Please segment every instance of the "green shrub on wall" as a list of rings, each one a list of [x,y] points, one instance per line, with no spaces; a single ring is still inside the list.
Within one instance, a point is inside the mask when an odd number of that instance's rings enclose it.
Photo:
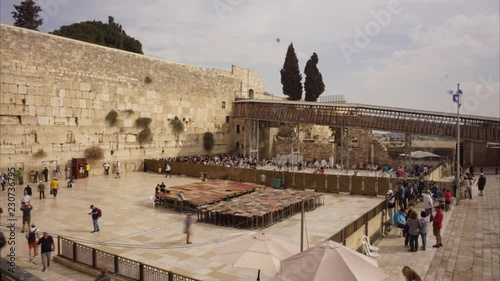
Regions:
[[[106,121],[110,127],[115,127],[118,121],[118,114],[115,110],[111,110],[107,115],[105,118]]]
[[[184,125],[182,121],[177,117],[175,117],[171,122],[172,130],[173,128],[174,133],[178,135],[184,131]]]
[[[205,132],[203,136],[203,147],[206,152],[211,152],[214,146],[215,142],[213,134],[210,132]]]
[[[87,159],[92,160],[99,160],[104,158],[104,152],[102,148],[94,145],[86,149],[85,148],[84,154]]]
[[[140,117],[142,118],[137,118],[135,121],[135,127],[144,129],[148,128],[151,123],[152,123],[152,119],[150,118],[144,117]]]
[[[33,154],[33,158],[38,159],[43,158],[47,156],[47,154],[43,149],[39,149],[38,151]]]
[[[137,139],[137,141],[141,143],[141,144],[147,142],[151,142],[152,140],[152,133],[150,129],[148,128],[144,128],[138,135],[136,139]]]

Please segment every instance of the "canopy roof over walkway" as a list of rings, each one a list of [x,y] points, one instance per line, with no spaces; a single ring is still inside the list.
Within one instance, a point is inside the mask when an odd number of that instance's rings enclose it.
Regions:
[[[255,100],[241,100],[233,102],[233,118],[239,118],[256,120],[311,124],[340,127],[354,127],[385,131],[447,137],[456,137],[457,133],[457,118],[456,114],[418,110],[348,103],[341,104],[310,102]],[[485,142],[500,142],[500,118],[465,115],[460,115],[461,139]]]

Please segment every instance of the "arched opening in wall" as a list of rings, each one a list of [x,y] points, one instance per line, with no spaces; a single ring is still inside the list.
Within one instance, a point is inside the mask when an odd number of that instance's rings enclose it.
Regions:
[[[249,89],[249,97],[250,99],[254,99],[254,90],[253,89]]]

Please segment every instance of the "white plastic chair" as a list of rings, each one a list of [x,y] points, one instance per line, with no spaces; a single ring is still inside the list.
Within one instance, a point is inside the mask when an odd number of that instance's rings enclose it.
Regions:
[[[153,207],[156,207],[157,204],[155,196],[150,196],[149,200],[152,201]]]
[[[370,249],[368,245],[364,240],[363,243],[363,247],[365,254],[366,255],[372,257],[377,257],[380,255],[376,252],[374,252],[370,251]]]
[[[363,242],[365,242],[368,246],[369,250],[372,252],[378,252],[379,250],[380,249],[376,246],[372,246],[369,239],[365,234],[363,237]]]

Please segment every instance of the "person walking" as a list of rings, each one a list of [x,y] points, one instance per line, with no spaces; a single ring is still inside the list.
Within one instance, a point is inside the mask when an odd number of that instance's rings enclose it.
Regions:
[[[33,225],[32,223],[31,228],[26,236],[27,242],[28,242],[29,254],[30,262],[32,262],[33,258],[37,256],[38,254],[38,245],[37,241],[40,237],[39,238],[38,230],[34,224]],[[32,253],[32,251],[33,252],[33,256]]]
[[[418,218],[418,214],[414,211],[412,210],[409,214],[409,219],[407,220],[409,239],[410,249],[407,251],[414,252],[418,251],[418,238],[420,230],[420,226]]]
[[[19,168],[17,172],[18,178],[18,185],[23,185],[24,183],[24,172],[22,168]],[[29,182],[29,179],[28,180]]]
[[[432,211],[433,204],[433,200],[431,196],[432,192],[428,189],[422,196],[423,203],[423,207],[428,216],[431,217],[433,216]]]
[[[89,177],[90,168],[90,164],[88,162],[85,167],[85,177]]]
[[[42,246],[41,247],[41,258],[43,267],[42,272],[43,272],[47,271],[45,270],[50,267],[51,253],[55,251],[55,246],[53,238],[46,232],[43,232],[43,237],[38,240],[38,245]]]
[[[191,232],[191,228],[193,221],[193,219],[191,213],[188,213],[186,217],[184,222],[185,224],[185,229],[184,231],[186,235],[186,244],[191,244],[190,237],[192,233]]]
[[[91,215],[93,223],[93,227],[94,229],[91,233],[99,232],[100,230],[98,222],[99,218],[99,214],[100,212],[99,208],[98,208],[93,205],[90,206],[91,212],[88,214]]]
[[[169,177],[171,178],[172,177],[171,172],[171,168],[169,164],[167,163],[165,168],[166,178]]]
[[[45,199],[45,184],[41,181],[40,180],[38,185],[37,190],[39,193],[40,201],[42,198]]]
[[[42,173],[44,177],[44,182],[48,182],[48,175],[49,171],[47,167],[45,167],[42,172]]]
[[[421,214],[421,218],[419,219],[420,227],[420,233],[422,241],[422,245],[421,250],[425,251],[426,249],[426,240],[427,234],[429,231],[430,216],[424,211],[422,211]]]
[[[110,166],[108,162],[105,162],[103,166],[104,168],[105,175],[109,175],[109,172]]]
[[[395,205],[395,195],[392,190],[388,190],[386,196],[386,202],[388,210],[390,220],[390,224],[393,225],[394,223],[393,219],[394,215]]]
[[[436,211],[436,215],[434,216],[433,223],[433,233],[436,238],[436,244],[431,247],[438,248],[444,245],[442,245],[441,233],[442,223],[444,216],[440,206],[437,206],[435,207]]]
[[[117,161],[115,169],[116,173],[116,177],[114,178],[121,178],[120,174],[121,164],[120,166],[120,161]]]
[[[480,174],[477,185],[478,185],[479,193],[480,191],[479,196],[483,196],[483,191],[485,187],[486,183],[486,178],[483,173],[480,173]]]
[[[59,182],[57,178],[54,178],[51,182],[50,186],[51,188],[51,193],[53,196],[55,200],[56,197],[58,192],[59,186]]]
[[[22,229],[21,233],[24,233],[24,228],[26,224],[27,226],[28,230],[31,224],[31,212],[33,209],[32,205],[29,202],[22,204],[21,208],[20,208],[23,214],[22,223],[23,221]]]
[[[29,184],[24,188],[24,190],[31,198],[32,194],[32,189]]]

